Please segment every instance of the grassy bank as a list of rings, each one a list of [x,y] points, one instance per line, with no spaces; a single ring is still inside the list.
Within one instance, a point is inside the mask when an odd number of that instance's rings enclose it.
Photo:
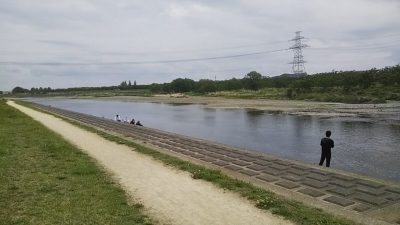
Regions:
[[[302,100],[324,102],[337,102],[354,104],[361,103],[384,103],[388,100],[396,101],[400,101],[400,88],[394,87],[371,87],[363,89],[356,87],[346,89],[342,88],[306,88],[308,89],[300,88],[265,88],[258,90],[245,90],[245,89],[230,91],[213,92],[206,94],[201,94],[191,93],[191,95],[199,95],[215,97],[235,98],[244,99],[264,99],[287,100]]]
[[[264,89],[256,90],[248,90],[244,89],[231,91],[225,91],[213,92],[206,94],[201,94],[205,96],[218,97],[232,98],[245,99],[286,99],[286,89],[280,88],[262,88]],[[197,94],[192,94],[195,95]]]
[[[393,86],[372,86],[367,88],[353,87],[349,87],[345,88],[341,87],[334,87],[322,88],[318,87],[300,88],[263,88],[258,90],[242,89],[227,91],[218,91],[205,93],[193,92],[185,92],[184,95],[195,96],[216,97],[246,99],[258,99],[281,100],[301,100],[323,102],[335,102],[355,104],[362,103],[384,103],[387,101],[400,101],[400,88]],[[149,89],[133,89],[129,90],[89,90],[57,92],[52,92],[39,94],[39,93],[34,94],[24,93],[6,95],[3,97],[83,97],[105,97],[128,96],[150,97],[155,94]]]
[[[355,87],[341,88],[343,87],[324,88],[310,88],[306,89],[298,88],[292,88],[286,89],[286,97],[290,99],[303,100],[307,100],[323,102],[337,102],[354,104],[363,103],[384,103],[388,100],[395,101],[400,101],[400,87],[393,87],[389,86],[385,87],[379,86],[375,86],[366,88]]]
[[[123,190],[116,184],[85,154],[34,120],[6,104],[5,100],[0,100],[0,223],[5,225],[20,224],[111,224],[119,225],[124,224],[151,224],[151,220],[142,213],[142,206],[138,204],[129,204]]]
[[[285,199],[274,194],[273,193],[245,182],[235,179],[224,174],[220,171],[211,169],[164,154],[119,136],[113,135],[89,126],[83,125],[72,120],[66,119],[68,121],[82,128],[95,133],[109,140],[132,147],[139,152],[150,156],[155,159],[160,161],[169,166],[191,173],[193,178],[205,180],[211,182],[221,188],[233,191],[250,200],[259,208],[270,211],[275,214],[282,216],[298,224],[311,225],[340,225],[350,225],[355,223],[346,219],[340,218],[324,212],[320,209],[312,208],[298,202]],[[30,103],[23,102],[22,104],[26,106],[30,106]]]

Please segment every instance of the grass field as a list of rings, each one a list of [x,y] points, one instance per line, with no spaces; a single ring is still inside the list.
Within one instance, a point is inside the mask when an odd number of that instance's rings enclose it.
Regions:
[[[4,100],[0,100],[0,225],[29,224],[48,225],[59,224],[113,224],[117,225],[130,224],[152,224],[152,220],[143,214],[141,204],[129,203],[123,190],[109,178],[107,174],[101,169],[89,157],[43,126],[17,110],[7,105]]]
[[[372,87],[364,89],[354,87],[348,90],[344,90],[343,88],[330,88],[326,89],[319,88],[301,89],[279,88],[265,88],[258,90],[246,90],[244,89],[232,91],[224,91],[208,93],[204,96],[212,96],[229,98],[250,99],[273,99],[280,100],[284,99],[291,100],[301,100],[323,102],[337,102],[354,104],[363,103],[384,103],[388,100],[396,101],[400,101],[400,88],[394,87]]]
[[[276,88],[264,88],[256,91],[254,90],[246,90],[244,89],[232,91],[225,91],[213,92],[206,95],[206,96],[219,97],[233,98],[246,99],[258,99],[256,98],[263,99],[285,99],[286,97],[286,89],[280,88],[282,89]]]
[[[274,214],[282,216],[296,224],[307,225],[354,225],[355,223],[346,219],[337,217],[316,208],[309,207],[301,203],[283,198],[278,196],[273,193],[253,185],[228,176],[224,174],[220,171],[211,169],[161,153],[160,152],[118,136],[81,124],[71,120],[66,119],[67,121],[89,131],[97,134],[109,140],[132,147],[133,148],[140,153],[148,155],[155,159],[160,161],[167,165],[190,173],[194,179],[201,179],[212,183],[221,188],[235,192],[248,199],[254,203],[256,207],[270,211]],[[18,102],[18,103],[29,107],[31,103],[23,102]]]

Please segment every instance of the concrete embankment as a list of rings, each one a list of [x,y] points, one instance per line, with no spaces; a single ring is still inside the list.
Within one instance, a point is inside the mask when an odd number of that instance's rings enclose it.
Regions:
[[[379,224],[400,223],[400,186],[396,183],[383,181],[372,178],[330,169],[321,168],[256,152],[248,151],[210,142],[148,128],[138,127],[105,119],[83,114],[40,105],[35,106],[41,109],[62,116],[73,119],[86,124],[125,135],[153,148],[169,154],[214,168],[220,169],[228,174],[273,191],[279,194],[326,210],[330,212],[350,218],[363,224]]]

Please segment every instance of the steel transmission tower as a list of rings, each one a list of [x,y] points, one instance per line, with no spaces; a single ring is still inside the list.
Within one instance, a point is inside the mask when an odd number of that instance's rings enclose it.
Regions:
[[[308,47],[308,45],[302,43],[302,39],[304,39],[304,37],[300,35],[301,31],[298,31],[294,33],[296,34],[295,38],[289,40],[294,42],[294,45],[289,48],[294,50],[294,57],[292,62],[289,63],[292,64],[292,68],[294,76],[301,76],[306,75],[306,73],[304,63],[307,61],[304,61],[302,53],[302,49]]]

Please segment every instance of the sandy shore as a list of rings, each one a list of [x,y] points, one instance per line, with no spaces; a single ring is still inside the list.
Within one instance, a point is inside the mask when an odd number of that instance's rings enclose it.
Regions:
[[[94,98],[92,99],[132,101],[157,102],[176,104],[201,104],[206,107],[225,108],[240,108],[262,110],[268,111],[274,113],[282,113],[294,115],[312,115],[330,117],[352,117],[369,118],[377,120],[390,121],[394,121],[400,123],[400,102],[391,102],[383,104],[351,104],[339,103],[317,102],[306,101],[284,100],[247,99],[233,99],[217,97],[183,96],[179,95],[175,96],[171,95],[160,95],[152,97],[126,96],[108,97]]]
[[[108,171],[122,186],[130,196],[134,196],[134,200],[143,204],[151,216],[157,219],[162,224],[180,224],[185,225],[196,224],[200,225],[207,224],[216,224],[220,225],[229,224],[241,224],[246,225],[267,224],[282,225],[291,223],[267,212],[256,208],[250,202],[236,194],[218,188],[211,184],[201,180],[195,180],[187,173],[166,166],[144,155],[137,153],[130,148],[104,139],[99,136],[72,125],[56,117],[21,106],[9,101],[8,103],[41,123],[84,151],[93,158]]]

